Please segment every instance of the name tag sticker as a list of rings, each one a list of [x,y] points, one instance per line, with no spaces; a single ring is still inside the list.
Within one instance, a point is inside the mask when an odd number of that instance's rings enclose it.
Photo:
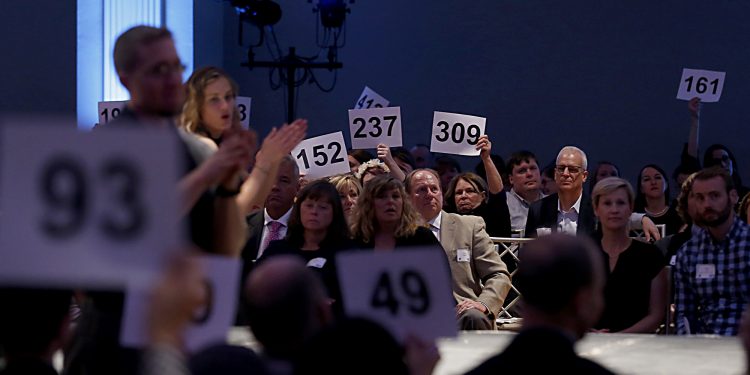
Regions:
[[[307,263],[307,267],[321,268],[325,265],[327,261],[325,258],[318,257],[313,259],[312,259]]]
[[[714,264],[698,264],[696,267],[696,279],[698,280],[707,279],[711,279],[715,278],[716,271]]]
[[[458,249],[457,252],[457,261],[460,262],[469,262],[470,260],[470,253],[468,249]]]

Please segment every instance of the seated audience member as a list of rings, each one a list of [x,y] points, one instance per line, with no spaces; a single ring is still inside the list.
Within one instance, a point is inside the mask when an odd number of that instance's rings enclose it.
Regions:
[[[336,188],[339,194],[342,204],[347,223],[351,224],[353,216],[356,210],[356,205],[358,198],[362,193],[362,186],[359,180],[354,175],[348,174],[340,175],[330,177],[329,180]]]
[[[557,193],[558,189],[555,180],[555,164],[553,163],[547,166],[542,170],[541,179],[541,190],[545,197],[546,196]]]
[[[57,375],[52,362],[54,353],[63,347],[70,330],[70,317],[69,312],[72,295],[72,291],[57,290],[2,288],[0,292],[0,299],[3,303],[3,307],[0,311],[0,351],[5,362],[5,367],[0,371],[1,375],[44,374]]]
[[[292,363],[303,351],[303,345],[314,335],[332,322],[332,314],[329,300],[319,277],[296,256],[282,255],[265,260],[250,274],[244,289],[246,307],[250,328],[255,338],[263,347],[262,354],[265,358],[267,367],[271,373],[291,373]]]
[[[743,198],[740,203],[739,213],[741,220],[745,221],[746,223],[750,223],[750,192],[743,197]]]
[[[606,161],[600,161],[594,171],[592,180],[589,182],[591,191],[597,183],[605,178],[612,177],[620,177],[619,168],[614,164],[610,162]]]
[[[295,375],[347,375],[355,373],[361,375],[430,375],[441,357],[434,343],[423,341],[414,337],[406,337],[403,348],[388,331],[377,323],[361,318],[352,318],[338,322],[315,335],[306,346],[295,366]]]
[[[520,264],[515,279],[522,296],[524,318],[521,330],[503,352],[489,359],[467,374],[472,375],[507,373],[512,374],[611,374],[611,372],[596,363],[578,356],[574,349],[575,342],[583,337],[599,318],[604,304],[603,292],[605,280],[602,264],[601,253],[591,241],[585,238],[554,234],[529,243],[520,254]]]
[[[742,184],[742,180],[739,174],[739,167],[733,153],[725,146],[721,144],[713,144],[706,149],[703,158],[703,168],[708,168],[714,166],[719,166],[727,171],[732,178],[734,185],[739,197],[744,197],[750,190]],[[698,97],[691,99],[688,103],[688,110],[690,114],[690,131],[687,145],[683,148],[683,152],[681,157],[682,163],[688,166],[696,166],[700,168],[698,160],[700,118],[701,103]]]
[[[365,150],[357,149],[347,151],[348,156],[348,160],[351,172],[352,173],[356,173],[358,170],[360,165],[374,158],[374,156],[370,153]]]
[[[441,188],[443,191],[447,191],[448,186],[455,176],[461,173],[461,168],[457,160],[449,156],[444,155],[438,157],[435,162],[435,169],[438,173],[441,179]]]
[[[265,202],[264,209],[252,214],[247,217],[249,237],[242,254],[245,265],[248,266],[261,256],[271,241],[285,238],[294,200],[299,188],[299,170],[297,164],[291,156],[287,155],[281,161],[275,181]]]
[[[360,165],[358,171],[354,174],[360,181],[363,188],[370,181],[374,178],[381,175],[389,175],[391,170],[389,167],[378,159],[372,159]]]
[[[633,209],[634,197],[632,188],[628,182],[617,177],[610,177],[599,181],[592,191],[592,197],[594,212],[599,219],[602,235],[600,242],[608,272],[605,290],[605,309],[600,321],[595,327],[605,332],[640,333],[654,333],[663,320],[667,302],[667,272],[664,267],[666,263],[660,250],[654,245],[631,239],[628,235],[629,231],[628,224]]]
[[[661,224],[665,225],[666,235],[672,235],[678,232],[684,224],[671,201],[669,195],[669,189],[666,175],[663,169],[656,165],[650,164],[643,167],[640,172],[637,181],[637,189],[634,210],[637,212],[644,212],[656,224]]]
[[[692,238],[677,251],[675,270],[676,306],[676,322],[679,334],[702,334],[737,335],[741,313],[750,300],[750,267],[747,266],[750,261],[750,227],[733,213],[733,207],[738,199],[733,179],[725,169],[716,167],[700,171],[695,174],[689,199],[694,206],[695,214],[695,223],[702,228],[693,232]]]
[[[487,233],[494,237],[510,237],[511,233],[510,213],[506,200],[506,196],[502,192],[493,194],[489,190],[484,181],[477,174],[467,172],[458,175],[451,181],[445,193],[445,208],[446,212],[478,216],[484,219],[487,225]]]
[[[317,271],[327,290],[329,297],[336,301],[340,301],[340,296],[335,265],[335,256],[339,251],[352,248],[349,232],[339,196],[336,189],[331,183],[321,180],[312,182],[300,191],[296,198],[288,224],[288,229],[284,239],[271,242],[258,262],[261,263],[271,257],[285,254],[297,256],[304,260],[308,266]]]
[[[595,219],[589,195],[584,192],[583,185],[588,176],[586,154],[580,149],[573,146],[565,146],[560,151],[556,159],[555,174],[555,179],[558,189],[558,193],[546,197],[532,204],[529,209],[525,232],[526,237],[536,237],[538,228],[553,232],[562,232],[575,235],[584,235],[592,238],[596,237],[595,228]],[[645,236],[647,240],[660,238],[660,234],[651,220],[643,215],[633,214],[631,218],[631,224],[635,228],[642,226]]]
[[[402,182],[391,176],[378,176],[367,184],[357,204],[357,213],[351,227],[353,237],[358,246],[363,249],[392,250],[402,247],[417,246],[440,246],[439,242],[430,230],[424,227],[422,218],[413,207]]]
[[[678,233],[656,242],[656,245],[663,249],[665,255],[665,259],[672,265],[674,265],[674,258],[679,248],[689,240],[694,234],[700,231],[700,227],[695,224],[696,214],[695,210],[696,206],[694,200],[690,195],[695,175],[695,172],[686,178],[681,187],[681,190],[676,201],[677,201],[676,209],[685,225]]]
[[[394,147],[391,151],[394,160],[401,171],[406,175],[415,169],[415,162],[413,157],[409,151],[402,147]]]
[[[535,155],[529,151],[524,150],[513,153],[508,160],[508,167],[510,170],[509,180],[511,187],[510,191],[506,194],[512,230],[521,230],[525,229],[529,206],[544,197],[541,189],[539,168]]]
[[[415,163],[415,168],[432,168],[434,163],[434,156],[430,149],[429,145],[422,144],[418,144],[412,147],[410,151],[414,159]]]
[[[438,239],[446,253],[451,270],[453,295],[458,303],[456,309],[460,330],[494,329],[495,320],[511,287],[509,271],[501,259],[485,229],[485,224],[483,218],[472,216],[463,216],[442,211],[443,203],[443,195],[440,189],[439,175],[432,169],[418,169],[407,175],[406,188],[413,205]]]

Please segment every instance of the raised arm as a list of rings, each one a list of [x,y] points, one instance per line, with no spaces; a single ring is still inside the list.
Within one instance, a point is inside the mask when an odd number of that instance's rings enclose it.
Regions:
[[[246,216],[258,207],[262,206],[276,179],[276,175],[280,161],[283,157],[291,152],[305,136],[307,128],[307,120],[299,119],[290,124],[284,125],[279,129],[273,128],[264,140],[258,152],[253,170],[241,186],[237,201],[241,213]]]
[[[688,155],[698,159],[699,133],[701,103],[700,98],[694,97],[688,103],[688,109],[690,116],[690,128],[687,146],[687,151]]]
[[[503,182],[500,174],[491,157],[491,149],[492,145],[487,134],[480,137],[476,146],[476,150],[480,150],[480,157],[485,168],[487,181],[489,190],[492,194],[497,194],[503,191]]]
[[[390,173],[392,176],[400,181],[404,181],[406,176],[400,168],[393,158],[391,154],[390,148],[384,144],[379,144],[377,147],[377,157],[387,165],[390,170]]]

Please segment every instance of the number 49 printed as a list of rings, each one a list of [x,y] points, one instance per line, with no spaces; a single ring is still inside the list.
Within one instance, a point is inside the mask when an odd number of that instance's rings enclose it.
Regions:
[[[689,69],[685,68],[683,71],[676,99],[689,100],[695,97],[699,98],[704,102],[718,102],[721,96],[725,79],[726,72]]]

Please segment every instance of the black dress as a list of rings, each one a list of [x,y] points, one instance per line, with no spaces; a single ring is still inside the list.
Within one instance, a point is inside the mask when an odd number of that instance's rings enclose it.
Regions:
[[[661,252],[656,246],[639,241],[633,240],[630,246],[620,254],[614,269],[608,273],[605,290],[605,309],[599,322],[595,327],[599,329],[608,329],[612,332],[620,331],[631,326],[648,315],[652,280],[665,267],[665,259]],[[603,251],[606,270],[609,271],[609,255]]]

